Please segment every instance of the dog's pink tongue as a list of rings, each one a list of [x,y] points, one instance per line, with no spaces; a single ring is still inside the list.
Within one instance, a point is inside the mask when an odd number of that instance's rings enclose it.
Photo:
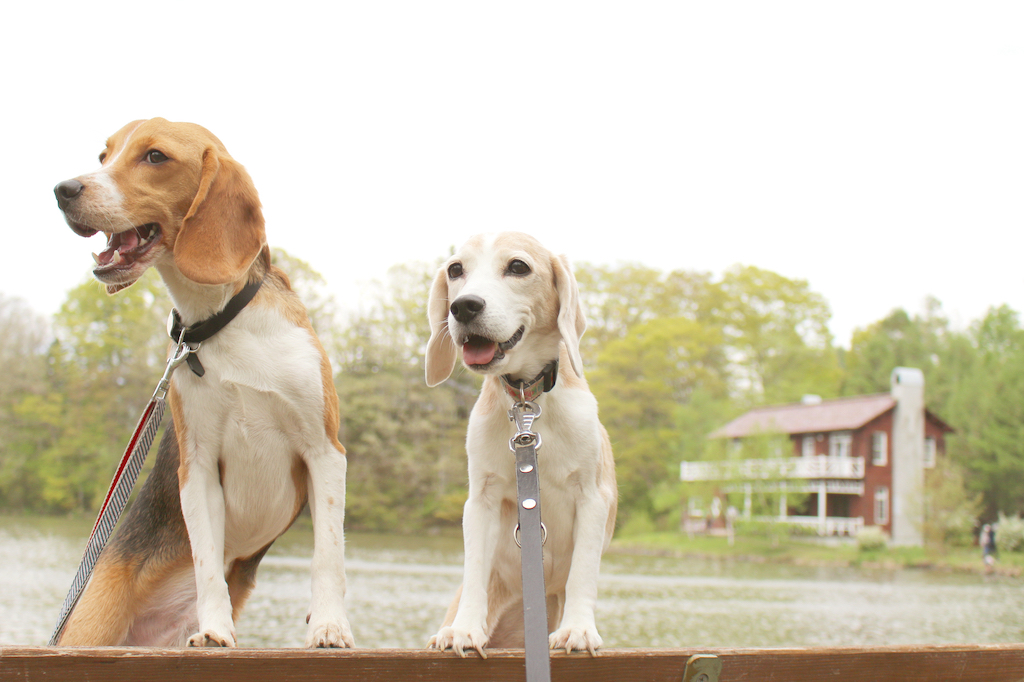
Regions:
[[[493,360],[498,345],[494,342],[481,339],[474,339],[463,345],[463,359],[466,364],[471,365],[485,365]]]
[[[136,248],[139,244],[139,234],[134,230],[129,230],[118,234],[119,239],[118,250],[123,252],[124,251]]]
[[[101,265],[107,265],[114,259],[115,253],[125,254],[123,252],[136,248],[139,244],[139,237],[135,230],[129,230],[124,232],[112,234],[109,239],[104,250],[98,254],[97,263]]]

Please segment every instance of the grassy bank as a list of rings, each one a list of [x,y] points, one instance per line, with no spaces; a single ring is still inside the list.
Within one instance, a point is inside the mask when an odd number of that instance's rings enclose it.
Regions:
[[[895,547],[866,551],[860,550],[854,541],[833,541],[823,542],[808,538],[791,538],[773,542],[770,538],[757,536],[737,536],[731,547],[725,537],[695,535],[691,537],[674,531],[650,533],[615,537],[609,551],[624,554],[647,554],[729,561],[772,562],[808,565],[861,567],[866,568],[912,568],[985,573],[989,572],[1012,576],[1024,576],[1024,553],[1001,553],[993,569],[983,564],[980,548],[975,547]]]

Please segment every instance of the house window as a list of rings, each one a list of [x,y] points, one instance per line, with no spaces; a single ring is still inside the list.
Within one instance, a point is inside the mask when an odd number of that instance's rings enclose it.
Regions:
[[[885,486],[879,486],[875,488],[874,501],[874,525],[884,525],[888,523],[889,519],[889,489]]]
[[[876,431],[872,433],[872,465],[885,466],[888,461],[888,452],[887,433],[883,431]]]
[[[811,457],[815,455],[815,437],[809,435],[802,438],[802,456],[807,457]]]
[[[934,438],[926,436],[924,444],[924,451],[923,466],[926,468],[934,468],[936,464],[936,442]]]
[[[851,453],[852,434],[848,431],[830,433],[829,440],[829,455],[835,457],[849,457]]]

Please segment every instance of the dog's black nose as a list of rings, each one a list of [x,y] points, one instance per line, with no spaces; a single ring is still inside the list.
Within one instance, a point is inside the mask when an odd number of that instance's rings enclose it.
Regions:
[[[83,192],[84,185],[77,180],[72,179],[61,182],[53,189],[59,206],[62,210],[67,206],[70,201]]]
[[[450,311],[457,321],[464,323],[470,322],[483,310],[486,304],[485,300],[479,296],[467,294],[459,297],[451,304]]]

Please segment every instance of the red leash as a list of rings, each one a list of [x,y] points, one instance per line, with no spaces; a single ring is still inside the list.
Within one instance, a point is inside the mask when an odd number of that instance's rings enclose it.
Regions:
[[[98,517],[90,535],[90,541],[95,534],[102,518],[123,476],[140,437],[159,403],[154,398],[147,406],[123,455],[117,471],[114,476],[106,497],[101,507]],[[162,419],[162,408],[157,417],[157,425]]]
[[[176,367],[186,361],[193,350],[183,340],[179,342],[167,364],[165,371],[130,440],[118,467],[87,543],[83,558],[64,603],[55,629],[49,641],[49,646],[56,646],[103,549],[106,545],[126,505],[162,419],[171,374]]]

